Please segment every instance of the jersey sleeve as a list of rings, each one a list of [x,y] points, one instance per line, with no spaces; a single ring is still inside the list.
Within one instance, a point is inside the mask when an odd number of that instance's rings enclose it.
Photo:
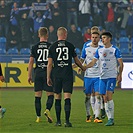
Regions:
[[[86,58],[85,46],[83,46],[81,54],[81,58],[84,59]]]
[[[122,58],[122,55],[119,49],[117,48],[116,47],[115,56],[117,59],[119,58]]]

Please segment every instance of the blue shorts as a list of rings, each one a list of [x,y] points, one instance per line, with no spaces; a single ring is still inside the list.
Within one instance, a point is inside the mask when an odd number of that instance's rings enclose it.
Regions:
[[[99,78],[90,78],[84,77],[84,88],[85,86],[84,93],[87,94],[91,94],[92,92],[99,92]],[[94,90],[95,91],[93,91],[93,90]]]
[[[100,94],[104,94],[105,96],[106,92],[106,91],[110,91],[114,92],[114,91],[116,84],[116,78],[109,78],[107,79],[99,79],[99,82]]]

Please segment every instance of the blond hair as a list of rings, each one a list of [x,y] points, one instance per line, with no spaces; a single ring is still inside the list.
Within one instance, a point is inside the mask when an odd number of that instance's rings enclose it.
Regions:
[[[99,32],[100,33],[99,27],[97,26],[93,26],[91,29],[91,34],[94,32]]]
[[[57,31],[57,35],[60,36],[64,36],[62,35],[67,34],[67,29],[64,27],[59,27]]]
[[[48,29],[45,27],[40,27],[38,31],[39,37],[46,36],[48,36]]]

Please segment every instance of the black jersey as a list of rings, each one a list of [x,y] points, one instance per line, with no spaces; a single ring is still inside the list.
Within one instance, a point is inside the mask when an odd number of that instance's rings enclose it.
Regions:
[[[39,42],[39,43],[33,46],[31,50],[31,55],[30,56],[34,57],[36,62],[36,66],[35,69],[41,71],[46,71],[48,62],[48,56],[49,50],[48,49],[51,44],[47,42]]]
[[[58,41],[57,41],[53,44],[50,46],[49,51],[49,58],[52,58],[53,60],[54,65],[53,72],[53,76],[56,77],[66,77],[73,76],[72,62],[72,58],[77,56],[77,54],[76,54],[74,45],[69,42],[68,42],[64,40],[60,40]]]

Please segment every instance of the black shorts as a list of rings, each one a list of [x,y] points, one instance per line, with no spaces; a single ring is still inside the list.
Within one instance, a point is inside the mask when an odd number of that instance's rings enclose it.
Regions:
[[[67,77],[63,78],[59,78],[55,77],[57,78],[53,78],[53,83],[54,93],[57,93],[58,94],[62,92],[62,89],[64,93],[72,93],[73,91],[73,77],[65,78]]]
[[[35,72],[34,86],[34,90],[35,92],[44,90],[45,91],[49,92],[53,92],[53,87],[47,85],[47,71],[42,71],[44,72]]]

